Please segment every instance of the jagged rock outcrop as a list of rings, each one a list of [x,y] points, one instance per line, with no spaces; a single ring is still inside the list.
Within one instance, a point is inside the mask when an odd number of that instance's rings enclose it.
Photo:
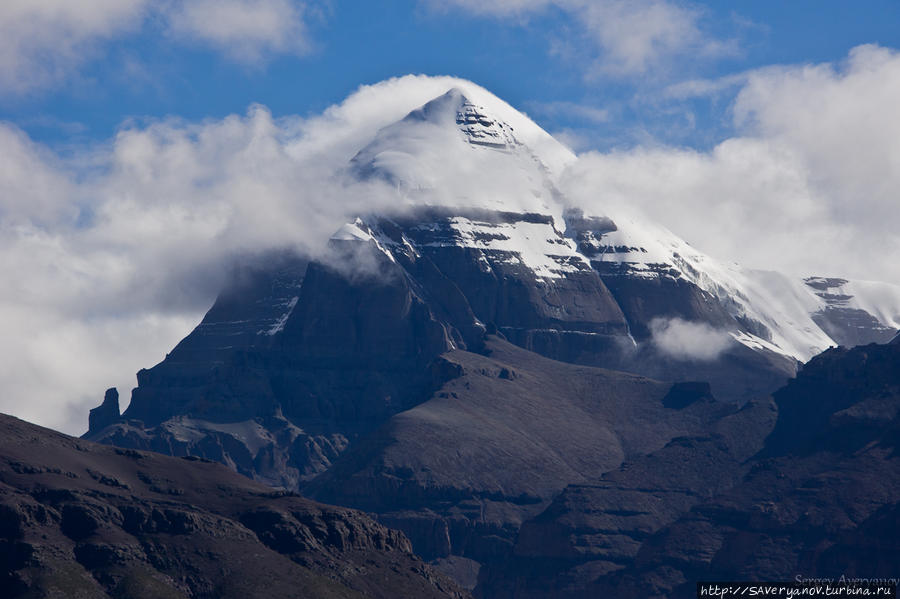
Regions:
[[[410,543],[403,535],[378,524],[359,512],[320,504],[255,483],[218,464],[97,445],[0,415],[0,588],[4,597],[186,597],[214,599],[255,597],[392,598],[400,596],[462,599],[468,595],[412,554]]]
[[[117,389],[111,388],[106,391],[102,404],[96,408],[91,409],[89,413],[89,427],[88,434],[99,432],[108,426],[116,423],[120,419],[119,397]]]

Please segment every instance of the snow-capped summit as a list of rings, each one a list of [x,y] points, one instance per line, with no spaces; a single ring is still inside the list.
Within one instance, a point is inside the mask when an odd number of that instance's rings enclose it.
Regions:
[[[351,159],[351,169],[359,178],[379,178],[389,183],[414,204],[453,206],[551,214],[558,217],[562,209],[554,181],[564,163],[574,158],[569,151],[546,134],[538,135],[534,129],[541,130],[524,116],[510,109],[498,111],[470,98],[463,90],[455,87],[411,112],[400,120],[381,129],[370,142]],[[510,117],[531,135],[520,137],[516,126],[504,117]],[[524,139],[539,140],[540,150],[533,149]]]
[[[370,241],[393,262],[402,254],[433,256],[436,247],[454,247],[476,255],[479,268],[505,271],[512,264],[538,285],[559,285],[568,277],[582,277],[585,270],[593,271],[616,298],[636,339],[654,341],[655,331],[673,319],[707,327],[714,335],[698,342],[737,346],[802,362],[833,345],[879,340],[898,328],[900,293],[892,288],[852,284],[855,300],[823,292],[822,285],[769,271],[756,271],[716,260],[693,247],[660,224],[612,213],[586,217],[555,186],[564,166],[576,158],[530,120],[487,92],[473,94],[456,85],[382,130],[350,161],[357,176],[378,178],[390,182],[411,203],[413,215],[371,214],[353,225],[356,235],[343,228],[335,238]],[[695,358],[687,347],[684,359]],[[540,153],[533,150],[530,143],[541,146]]]

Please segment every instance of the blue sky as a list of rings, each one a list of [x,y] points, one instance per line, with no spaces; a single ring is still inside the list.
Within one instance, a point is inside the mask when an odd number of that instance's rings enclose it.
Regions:
[[[579,132],[578,148],[627,147],[652,140],[705,149],[730,134],[729,93],[711,98],[673,100],[664,96],[667,87],[691,79],[713,79],[774,64],[818,63],[841,60],[853,46],[869,43],[900,47],[900,3],[887,0],[864,3],[802,1],[790,2],[754,2],[670,3],[679,9],[691,11],[700,35],[727,47],[706,55],[691,48],[653,69],[615,74],[590,74],[591,62],[602,58],[603,50],[593,43],[575,2],[496,2],[493,9],[472,9],[477,3],[433,3],[420,0],[388,0],[381,2],[334,1],[305,4],[301,15],[305,48],[269,49],[253,60],[236,59],[221,48],[174,34],[152,14],[91,39],[78,49],[86,57],[61,64],[66,73],[49,83],[0,94],[0,119],[14,123],[35,139],[56,145],[109,137],[129,119],[175,115],[193,120],[244,112],[250,103],[262,103],[277,115],[313,114],[343,99],[360,85],[410,73],[455,75],[477,82],[531,115],[545,130]],[[594,110],[581,112],[564,109],[569,103]]]
[[[385,125],[460,82],[405,74],[448,75],[473,81],[518,108],[580,155],[556,181],[567,201],[601,215],[626,212],[659,223],[714,259],[799,277],[817,275],[887,282],[900,297],[900,117],[900,2],[884,0],[857,3],[820,1],[699,3],[676,0],[388,0],[377,2],[326,0],[17,0],[0,2],[0,281],[0,410],[71,433],[83,433],[87,413],[114,384],[126,399],[136,371],[159,361],[203,317],[236,256],[289,245],[313,249],[344,223],[372,207],[372,197],[335,185],[350,158]]]

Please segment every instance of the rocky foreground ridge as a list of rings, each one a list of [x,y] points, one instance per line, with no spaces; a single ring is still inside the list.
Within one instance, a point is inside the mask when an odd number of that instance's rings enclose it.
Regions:
[[[221,465],[197,459],[179,459],[146,452],[104,446],[64,435],[0,414],[0,593],[3,597],[128,598],[236,598],[259,597],[373,598],[420,597],[464,599],[468,595],[412,554],[410,543],[401,533],[391,530],[352,510],[327,506],[253,482]]]
[[[895,578],[900,553],[900,344],[831,349],[807,363],[796,379],[773,395],[778,414],[774,428],[760,447],[735,445],[748,437],[742,427],[767,420],[750,412],[771,409],[763,403],[744,408],[745,419],[736,429],[722,429],[738,424],[742,414],[727,417],[709,437],[676,439],[660,450],[630,462],[591,483],[569,486],[546,511],[523,524],[510,560],[483,570],[478,595],[495,598],[582,598],[604,596],[634,598],[695,597],[697,580],[746,580],[793,581],[800,578]]]

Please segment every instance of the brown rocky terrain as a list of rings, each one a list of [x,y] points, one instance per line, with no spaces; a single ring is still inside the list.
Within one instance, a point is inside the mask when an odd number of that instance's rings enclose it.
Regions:
[[[222,465],[198,459],[183,459],[95,444],[0,415],[0,593],[3,597],[126,598],[229,598],[266,597],[376,598],[415,597],[462,599],[468,595],[415,556],[403,534],[380,525],[357,511],[324,505],[253,482]]]
[[[331,469],[305,486],[302,492],[318,500],[363,509],[378,515],[379,520],[403,530],[412,540],[415,550],[428,559],[462,557],[482,564],[501,560],[511,551],[522,522],[541,513],[566,486],[590,481],[628,461],[661,449],[675,438],[707,435],[719,420],[738,413],[737,407],[713,399],[706,384],[670,384],[620,372],[555,362],[498,338],[487,336],[484,355],[456,350],[443,355],[444,366],[457,372],[429,401],[395,416],[336,461]],[[765,409],[760,424],[742,431],[748,445],[761,440],[771,427],[772,409]]]
[[[639,459],[589,485],[571,486],[543,513],[524,523],[511,560],[483,571],[476,594],[485,597],[537,597],[580,598],[606,596],[642,598],[695,597],[697,580],[793,581],[799,578],[896,578],[900,555],[900,454],[900,344],[831,349],[811,360],[791,383],[774,394],[778,420],[758,452],[751,444],[736,448],[733,442],[753,438],[753,430],[766,420],[751,411],[765,409],[765,402],[747,409],[743,423],[716,439],[675,440],[660,451]],[[743,418],[740,414],[729,417],[735,425]]]

